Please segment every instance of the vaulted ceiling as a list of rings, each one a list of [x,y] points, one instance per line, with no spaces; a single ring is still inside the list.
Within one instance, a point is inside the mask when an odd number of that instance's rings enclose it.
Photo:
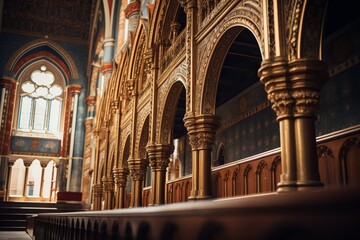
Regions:
[[[91,0],[4,0],[2,27],[2,31],[37,36],[52,38],[62,40],[67,40],[88,41],[89,37],[90,24],[92,7],[93,5]]]

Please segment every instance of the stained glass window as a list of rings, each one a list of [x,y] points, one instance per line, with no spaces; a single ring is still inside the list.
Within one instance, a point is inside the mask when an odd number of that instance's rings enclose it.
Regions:
[[[51,101],[49,121],[49,131],[55,132],[59,130],[60,119],[61,109],[61,101],[55,99]]]
[[[27,129],[30,127],[30,123],[32,104],[32,98],[28,96],[23,96],[21,99],[20,107],[19,124],[19,128],[22,129]]]
[[[35,99],[35,105],[34,118],[33,129],[36,130],[44,130],[45,126],[45,122],[47,106],[47,101],[43,98],[39,98]]]
[[[62,88],[56,81],[54,74],[47,70],[46,66],[42,65],[39,69],[32,72],[29,79],[21,84],[21,95],[19,111],[19,115],[18,128],[24,130],[40,132],[48,131],[53,132],[59,132],[62,102],[61,96],[63,92]]]

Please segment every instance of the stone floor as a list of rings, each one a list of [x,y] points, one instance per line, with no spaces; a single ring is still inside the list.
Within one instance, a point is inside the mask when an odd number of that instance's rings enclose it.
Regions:
[[[31,240],[31,237],[24,231],[0,231],[0,240]]]

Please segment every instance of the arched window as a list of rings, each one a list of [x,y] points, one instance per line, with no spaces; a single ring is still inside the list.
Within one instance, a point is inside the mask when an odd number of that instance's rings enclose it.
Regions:
[[[62,100],[63,88],[59,85],[51,71],[48,71],[46,66],[42,65],[39,69],[34,70],[31,74],[29,79],[25,80],[20,87],[20,100],[17,129],[22,131],[39,132],[49,132],[58,133],[60,128],[60,124],[62,104]]]

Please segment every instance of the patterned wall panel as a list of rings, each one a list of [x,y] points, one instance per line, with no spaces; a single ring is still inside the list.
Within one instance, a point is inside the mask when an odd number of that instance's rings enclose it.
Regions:
[[[320,106],[318,117],[318,121],[316,123],[316,131],[317,136],[323,135],[329,133],[343,129],[360,124],[360,83],[359,79],[360,73],[360,67],[358,65],[331,78],[327,84],[323,88],[321,93]]]
[[[47,156],[60,156],[60,153],[61,141],[57,139],[48,139],[32,138],[24,137],[12,136],[11,138],[10,149],[11,153],[22,154],[38,155]]]
[[[280,146],[279,139],[279,129],[275,113],[271,108],[262,85],[260,84],[256,84],[243,93],[241,93],[217,109],[217,113],[221,118],[221,127],[217,132],[215,148],[213,152],[216,153],[221,143],[224,144],[225,150],[225,163],[231,162],[237,160],[267,151],[276,148]],[[217,158],[214,153],[213,160]]]

